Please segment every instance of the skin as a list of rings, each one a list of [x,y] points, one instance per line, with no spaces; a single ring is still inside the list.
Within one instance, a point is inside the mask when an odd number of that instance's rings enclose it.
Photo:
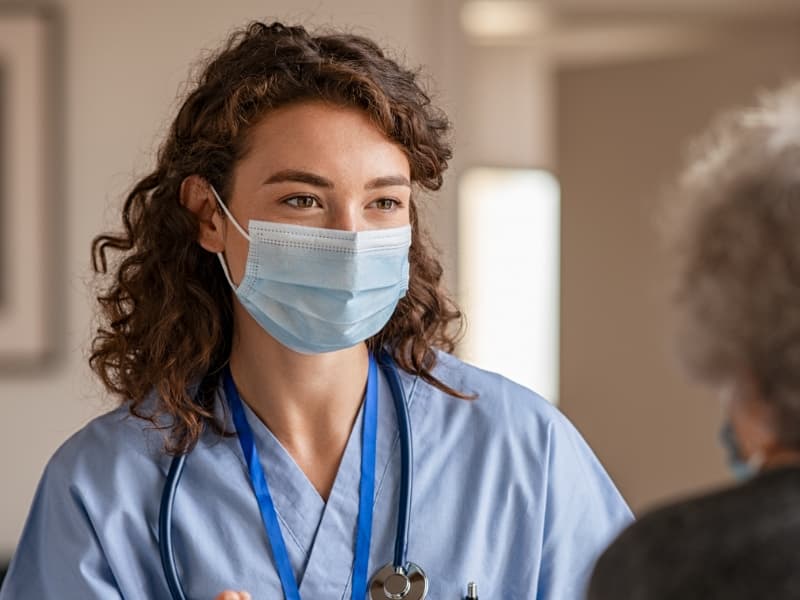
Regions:
[[[298,103],[268,112],[249,132],[248,153],[234,166],[231,194],[224,200],[233,216],[246,231],[250,219],[350,231],[360,231],[409,225],[410,166],[402,148],[384,136],[360,110],[313,101]],[[234,329],[230,368],[242,398],[283,445],[325,501],[328,497],[365,391],[368,363],[366,343],[334,352],[312,355],[297,354],[274,339],[253,319],[234,296]],[[235,285],[243,278],[249,244],[220,209],[208,183],[199,176],[189,176],[181,186],[181,200],[199,219],[198,243],[209,252],[223,253]],[[245,600],[250,597],[227,591],[215,600]]]
[[[253,600],[250,594],[246,592],[225,591],[218,595],[214,600]]]
[[[764,400],[754,377],[747,373],[742,373],[721,390],[722,399],[735,434],[740,446],[744,459],[759,464],[762,471],[792,464],[800,464],[800,452],[788,447],[781,443],[776,432],[775,418],[768,402]]]

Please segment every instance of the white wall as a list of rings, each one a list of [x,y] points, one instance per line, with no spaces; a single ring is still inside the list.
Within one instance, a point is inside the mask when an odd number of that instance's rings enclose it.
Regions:
[[[349,26],[407,54],[410,62],[424,62],[434,41],[429,32],[428,4],[424,1],[358,0],[229,0],[225,2],[186,0],[139,0],[132,2],[113,0],[64,0],[61,5],[64,46],[64,114],[63,187],[57,195],[65,238],[56,267],[65,271],[65,289],[57,291],[57,302],[63,309],[67,338],[59,361],[44,372],[0,373],[0,475],[3,487],[0,496],[0,559],[10,553],[16,543],[36,485],[46,461],[61,442],[93,416],[111,406],[93,379],[85,360],[93,308],[89,274],[89,248],[92,237],[105,228],[117,226],[119,200],[131,184],[153,164],[153,152],[176,106],[175,97],[191,66],[203,49],[215,47],[230,29],[256,17]]]

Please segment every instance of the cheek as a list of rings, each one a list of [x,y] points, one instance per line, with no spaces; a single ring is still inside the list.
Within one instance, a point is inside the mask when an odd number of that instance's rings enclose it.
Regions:
[[[406,205],[407,209],[402,211],[402,221],[401,225],[407,225],[411,224],[412,218],[412,213],[414,210],[409,203]]]
[[[399,210],[388,214],[383,217],[378,225],[379,228],[392,228],[405,226],[410,224],[410,216],[408,210]]]

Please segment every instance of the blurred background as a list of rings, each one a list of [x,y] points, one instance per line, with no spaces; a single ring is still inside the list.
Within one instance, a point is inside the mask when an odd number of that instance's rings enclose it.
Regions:
[[[235,27],[255,18],[338,26],[373,37],[408,63],[421,65],[435,97],[453,120],[455,155],[444,190],[423,200],[429,230],[442,251],[449,286],[466,308],[470,327],[459,352],[465,358],[531,386],[560,407],[583,433],[635,511],[727,480],[723,456],[715,440],[720,418],[717,399],[684,380],[672,348],[666,258],[658,236],[659,215],[684,158],[688,140],[702,131],[719,110],[751,102],[758,92],[800,75],[800,3],[795,0],[569,0],[542,1],[396,0],[229,0],[225,3],[190,0],[66,0],[41,3],[0,0],[0,529],[0,562],[12,554],[45,462],[60,444],[91,418],[112,406],[85,365],[94,309],[89,264],[89,241],[100,231],[116,227],[122,197],[136,177],[148,170],[192,65]]]

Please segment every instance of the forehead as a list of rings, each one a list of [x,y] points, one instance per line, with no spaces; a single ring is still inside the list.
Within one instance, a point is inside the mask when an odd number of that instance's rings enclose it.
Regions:
[[[384,134],[371,120],[365,111],[352,107],[340,106],[320,101],[308,101],[293,104],[269,111],[252,127],[248,134],[246,153],[241,163],[251,162],[255,167],[275,169],[299,169],[359,172],[382,175],[388,170],[409,176],[409,163],[403,148]]]

